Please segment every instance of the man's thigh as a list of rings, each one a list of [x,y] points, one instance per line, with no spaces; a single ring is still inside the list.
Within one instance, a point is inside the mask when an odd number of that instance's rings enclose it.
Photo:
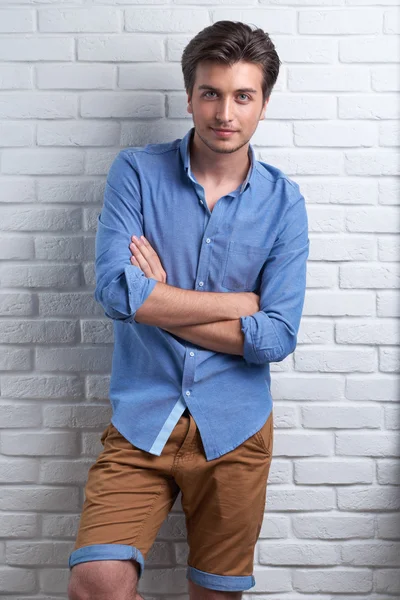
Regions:
[[[273,412],[261,429],[238,447],[219,458],[211,461],[206,461],[199,432],[193,423],[193,441],[190,450],[174,470],[174,477],[182,491],[182,506],[186,516],[189,549],[188,566],[188,578],[205,588],[229,592],[248,590],[256,584],[253,575],[254,553],[256,544],[262,525],[266,501],[267,483],[272,456],[273,442]]]

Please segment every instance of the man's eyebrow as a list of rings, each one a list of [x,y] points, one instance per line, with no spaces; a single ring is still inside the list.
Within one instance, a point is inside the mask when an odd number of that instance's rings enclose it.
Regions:
[[[210,85],[207,85],[203,84],[199,86],[198,85],[198,90],[210,90],[216,92],[220,92],[220,90]],[[257,90],[256,90],[252,88],[239,88],[241,89],[237,89],[236,92],[242,92],[257,93]]]

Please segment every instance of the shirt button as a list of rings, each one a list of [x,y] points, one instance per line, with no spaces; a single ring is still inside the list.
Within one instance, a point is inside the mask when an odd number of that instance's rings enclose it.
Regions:
[[[190,356],[194,356],[194,352],[190,352]]]
[[[201,288],[204,284],[201,280],[198,285],[199,285]]]
[[[186,395],[189,396],[190,396],[190,391],[186,391]]]
[[[203,201],[200,200],[200,203],[203,204]]]
[[[208,245],[211,241],[211,239],[209,238],[208,239],[207,237],[206,242]]]

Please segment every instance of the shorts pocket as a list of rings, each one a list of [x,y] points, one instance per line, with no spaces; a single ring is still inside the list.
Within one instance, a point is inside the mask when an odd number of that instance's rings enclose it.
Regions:
[[[258,443],[262,449],[268,456],[272,456],[273,446],[273,434],[274,436],[273,427],[273,413],[272,410],[267,420],[260,430],[256,433],[255,438],[257,439]]]
[[[269,254],[270,247],[263,247],[250,245],[235,241],[230,241],[228,248],[224,265],[222,280],[222,286],[232,291],[251,291],[257,288],[259,274]]]
[[[103,446],[104,446],[106,438],[107,438],[109,432],[111,427],[111,423],[110,423],[103,432],[100,440]]]

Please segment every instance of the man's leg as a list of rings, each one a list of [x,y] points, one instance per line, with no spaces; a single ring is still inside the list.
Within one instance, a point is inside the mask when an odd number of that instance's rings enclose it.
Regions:
[[[136,592],[138,577],[138,567],[134,561],[110,560],[111,561],[91,561],[82,563],[75,565],[72,569],[68,587],[68,600],[111,600],[130,600],[134,599],[136,593],[136,600],[144,600]]]
[[[204,588],[196,585],[193,581],[189,580],[189,590],[190,600],[242,600],[242,592],[223,592]]]

